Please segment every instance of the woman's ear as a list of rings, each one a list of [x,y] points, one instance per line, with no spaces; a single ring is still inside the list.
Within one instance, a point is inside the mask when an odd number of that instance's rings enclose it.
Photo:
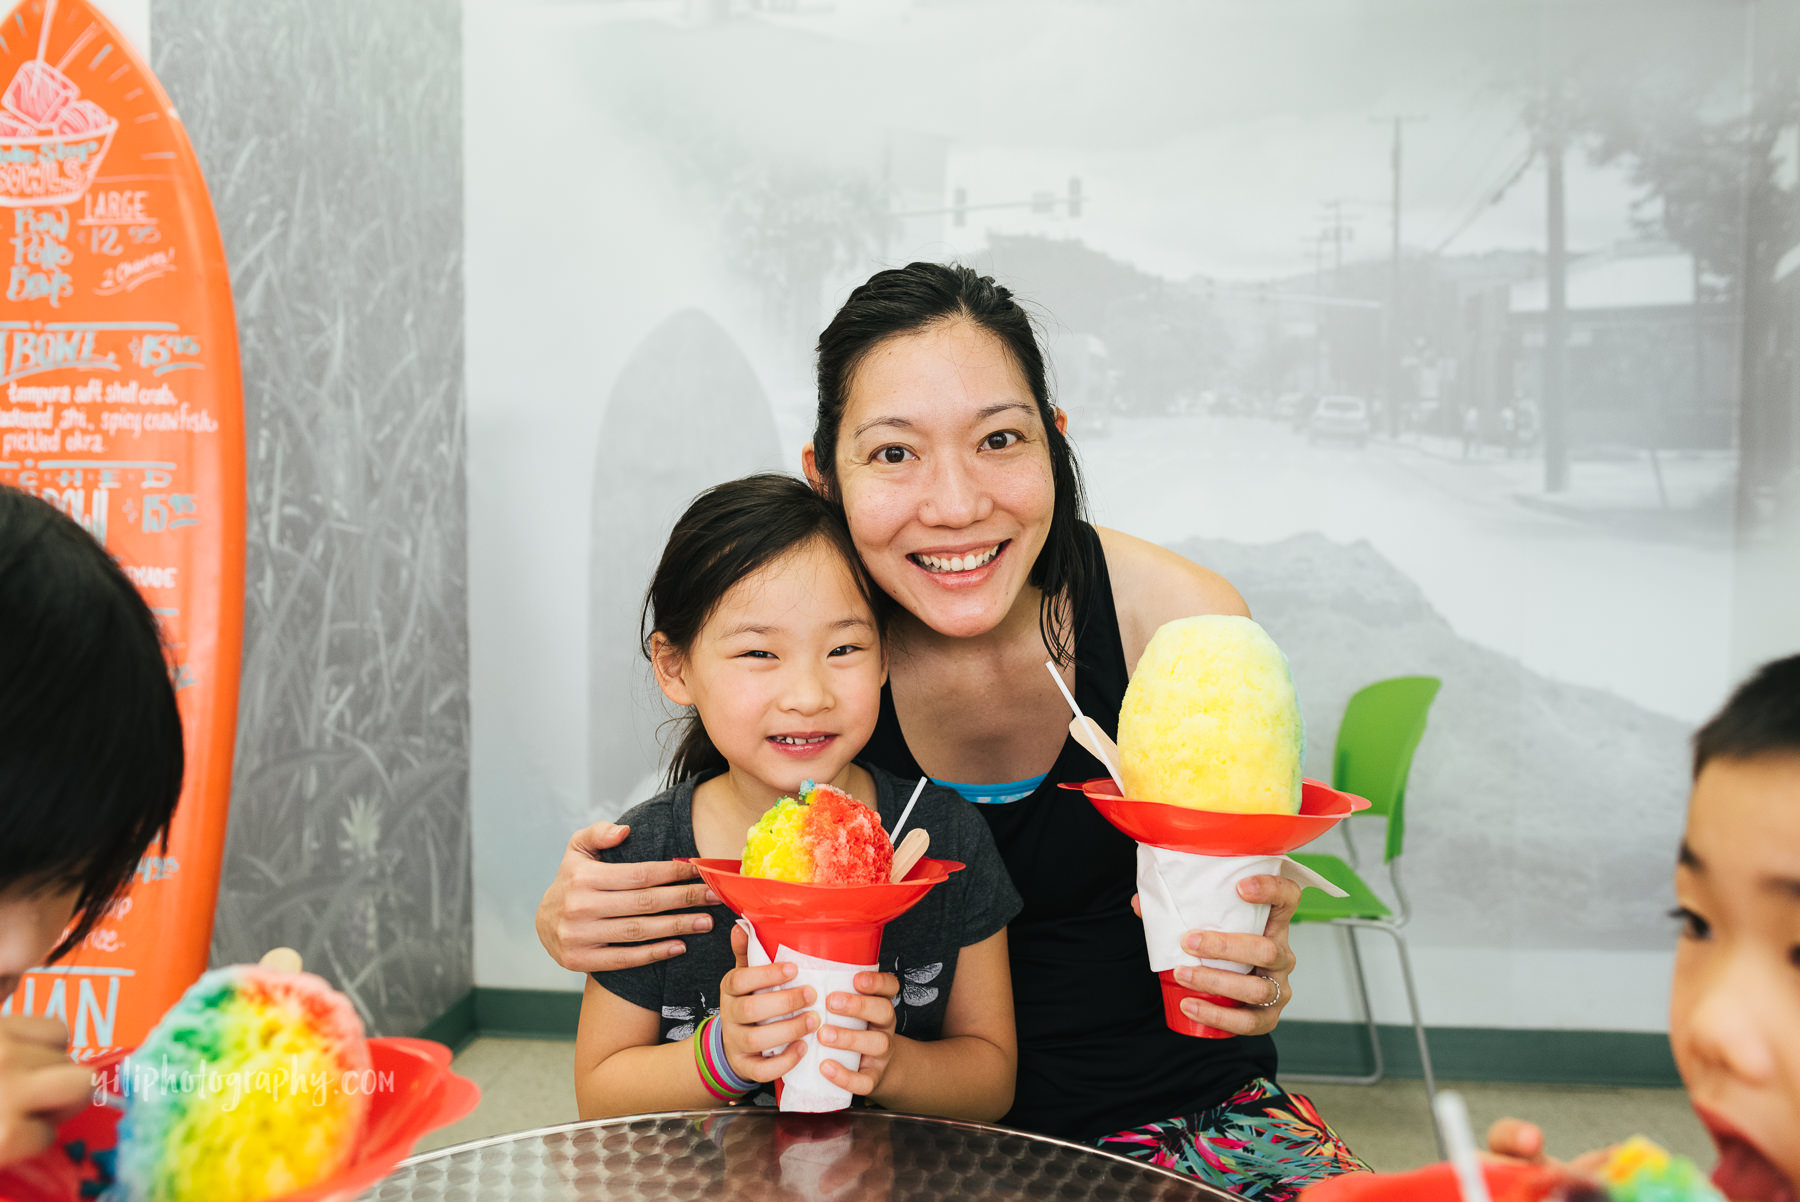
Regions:
[[[802,447],[801,454],[803,474],[815,492],[825,496],[826,490],[826,483],[817,463],[814,445],[810,440]]]
[[[651,634],[650,658],[657,685],[668,699],[678,705],[687,706],[693,704],[692,697],[684,678],[686,663],[681,653],[662,632],[658,631]]]
[[[1066,437],[1067,433],[1068,418],[1065,410],[1059,406],[1053,408],[1054,424],[1059,433]]]

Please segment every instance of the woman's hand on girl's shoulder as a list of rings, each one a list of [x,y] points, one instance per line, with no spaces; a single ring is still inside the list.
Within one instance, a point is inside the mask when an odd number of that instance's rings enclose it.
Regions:
[[[864,1020],[867,1029],[859,1030],[827,1024],[820,1029],[818,1039],[827,1048],[859,1052],[861,1057],[859,1068],[854,1072],[831,1060],[824,1060],[821,1070],[833,1083],[857,1095],[870,1096],[880,1087],[891,1061],[894,1045],[897,1016],[893,1002],[899,993],[898,976],[889,973],[861,972],[855,978],[856,993],[832,993],[827,998],[827,1008],[832,1014]]]
[[[805,1052],[804,1037],[818,1026],[818,1016],[809,1009],[816,996],[812,987],[777,988],[790,982],[798,970],[790,962],[749,967],[747,959],[748,937],[742,926],[734,926],[730,935],[736,966],[722,978],[718,1019],[729,1065],[742,1079],[759,1083],[772,1082],[797,1065]],[[766,1021],[798,1011],[804,1012],[778,1022]],[[772,1049],[780,1049],[776,1055],[763,1054]]]
[[[670,910],[693,909],[718,902],[691,865],[672,861],[613,863],[598,859],[598,852],[618,846],[629,835],[629,828],[602,821],[575,833],[569,841],[556,877],[541,900],[535,923],[541,943],[557,963],[574,972],[600,972],[640,966],[681,954],[687,949],[677,936],[710,930],[713,917],[704,913],[668,914]]]
[[[1151,636],[1164,624],[1180,618],[1204,614],[1251,615],[1241,595],[1223,576],[1153,543],[1116,530],[1097,528],[1111,581],[1127,666],[1133,670]]]

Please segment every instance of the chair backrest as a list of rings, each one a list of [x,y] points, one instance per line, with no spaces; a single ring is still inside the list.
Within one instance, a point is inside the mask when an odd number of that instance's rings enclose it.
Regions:
[[[1404,799],[1413,754],[1425,730],[1428,710],[1442,683],[1437,677],[1415,676],[1380,680],[1358,691],[1348,701],[1335,744],[1333,787],[1370,800],[1370,813],[1387,817],[1385,864],[1401,854],[1404,835]]]

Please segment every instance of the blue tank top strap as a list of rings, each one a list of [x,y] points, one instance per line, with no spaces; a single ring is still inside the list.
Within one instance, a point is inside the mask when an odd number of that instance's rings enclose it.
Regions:
[[[1007,804],[1021,800],[1032,795],[1049,775],[1045,773],[1017,781],[992,784],[974,784],[954,782],[932,778],[934,783],[954,791],[973,804],[980,805],[992,805]]]

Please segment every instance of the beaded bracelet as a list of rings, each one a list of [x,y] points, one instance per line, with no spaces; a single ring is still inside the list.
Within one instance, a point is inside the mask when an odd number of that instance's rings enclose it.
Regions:
[[[722,1033],[715,1015],[704,1020],[694,1037],[696,1065],[704,1087],[715,1097],[722,1101],[736,1101],[756,1089],[756,1083],[746,1081],[733,1071],[724,1052]]]

